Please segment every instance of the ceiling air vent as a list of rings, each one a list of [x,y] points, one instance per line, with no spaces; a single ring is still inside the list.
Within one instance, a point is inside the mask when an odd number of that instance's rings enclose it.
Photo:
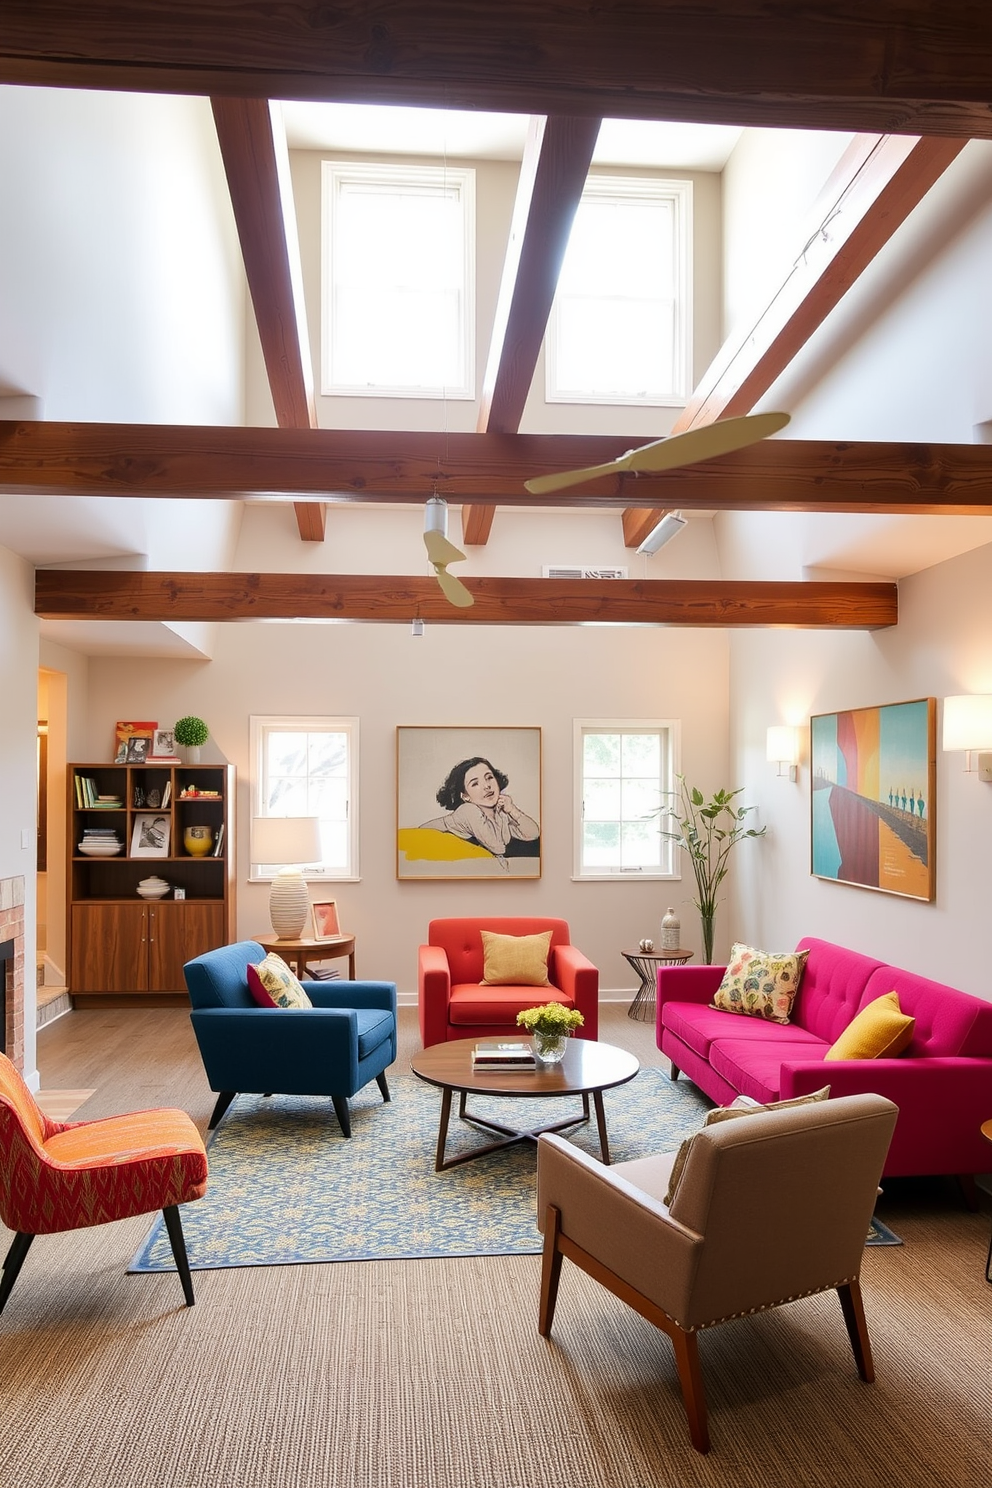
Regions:
[[[626,579],[628,575],[627,567],[604,567],[560,566],[544,565],[542,571],[543,578],[560,579]]]

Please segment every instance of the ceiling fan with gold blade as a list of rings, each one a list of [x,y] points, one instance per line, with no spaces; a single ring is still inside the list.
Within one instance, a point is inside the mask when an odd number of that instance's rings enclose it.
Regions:
[[[474,604],[474,597],[462,582],[454,575],[448,573],[447,568],[450,563],[465,560],[467,556],[447,538],[447,503],[435,494],[428,500],[425,510],[425,523],[423,536],[428,558],[432,565],[441,590],[447,600],[456,607],[467,608]]]
[[[537,477],[525,481],[525,487],[531,494],[544,495],[582,484],[604,475],[664,471],[707,460],[745,447],[775,434],[788,424],[790,415],[779,412],[768,412],[723,420],[649,443],[628,451],[614,460],[600,465]]]

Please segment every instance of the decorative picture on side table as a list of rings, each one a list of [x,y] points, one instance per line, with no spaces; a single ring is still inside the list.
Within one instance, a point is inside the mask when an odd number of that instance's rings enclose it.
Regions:
[[[811,720],[811,872],[815,876],[927,901],[935,898],[934,805],[936,770],[936,702],[932,697],[902,703],[813,716]]]
[[[410,727],[397,729],[397,876],[401,879],[450,878],[524,879],[541,877],[541,729],[528,727]]]
[[[314,901],[311,906],[313,921],[314,939],[323,939],[340,935],[340,927],[336,901],[331,899],[325,901]]]

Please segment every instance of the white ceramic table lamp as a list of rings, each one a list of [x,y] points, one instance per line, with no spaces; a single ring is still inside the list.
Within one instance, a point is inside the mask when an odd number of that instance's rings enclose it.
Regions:
[[[318,817],[273,817],[253,818],[252,825],[251,854],[253,863],[261,865],[282,865],[272,882],[269,905],[272,928],[278,938],[290,940],[301,937],[307,922],[310,906],[308,887],[300,865],[318,862],[321,856],[320,822]]]

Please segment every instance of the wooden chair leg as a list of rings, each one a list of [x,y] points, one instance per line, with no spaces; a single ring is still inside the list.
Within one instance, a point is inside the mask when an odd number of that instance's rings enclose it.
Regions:
[[[549,1204],[546,1214],[542,1263],[539,1320],[539,1333],[546,1338],[550,1336],[556,1304],[563,1257],[558,1245],[560,1229],[560,1212],[556,1206]]]
[[[172,1250],[187,1306],[193,1306],[195,1301],[188,1259],[178,1206],[173,1205],[163,1209],[163,1215],[166,1225]]]
[[[345,1138],[350,1138],[351,1132],[350,1116],[347,1097],[339,1095],[332,1095],[332,1100],[335,1112]]]
[[[846,1285],[837,1288],[846,1326],[860,1377],[867,1383],[872,1383],[875,1379],[871,1346],[863,1306],[859,1281],[854,1280]]]
[[[235,1097],[236,1091],[223,1091],[218,1094],[214,1108],[208,1123],[208,1129],[212,1130],[216,1127]]]
[[[670,1061],[670,1071],[669,1078],[673,1083],[678,1080],[680,1073],[680,1068],[672,1061]]]
[[[17,1232],[4,1260],[0,1285],[0,1314],[4,1308],[34,1237],[31,1233]]]
[[[706,1402],[699,1361],[697,1334],[686,1332],[676,1326],[671,1331],[677,1366],[692,1444],[701,1453],[708,1453],[710,1445],[708,1433]]]
[[[382,1072],[376,1076],[376,1082],[383,1098],[384,1103],[389,1103],[391,1099],[385,1072]]]

